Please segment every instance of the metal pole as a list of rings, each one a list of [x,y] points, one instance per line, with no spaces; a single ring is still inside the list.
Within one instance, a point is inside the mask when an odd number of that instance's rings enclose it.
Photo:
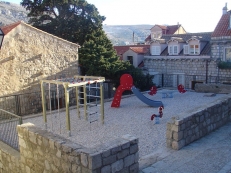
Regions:
[[[86,85],[84,85],[83,88],[84,104],[84,110],[85,120],[88,120],[87,107],[87,98],[86,89]]]
[[[80,115],[79,104],[79,88],[77,85],[76,90],[76,98],[77,110],[77,114],[79,119],[80,119]]]
[[[46,102],[45,95],[45,91],[43,83],[45,82],[41,81],[41,89],[42,101],[43,115],[44,121],[45,129],[47,129],[47,123],[46,108]]]
[[[103,83],[100,83],[100,94],[101,108],[101,123],[104,124],[104,92]]]
[[[70,119],[69,104],[69,96],[68,85],[66,84],[64,85],[65,93],[65,98],[66,112],[66,124],[68,132],[68,135],[71,136],[70,123]]]

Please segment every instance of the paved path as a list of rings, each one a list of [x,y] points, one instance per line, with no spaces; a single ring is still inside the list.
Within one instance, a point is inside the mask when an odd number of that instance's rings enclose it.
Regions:
[[[229,123],[215,131],[203,138],[194,142],[178,151],[171,150],[165,147],[148,156],[146,156],[140,159],[140,173],[231,173],[231,123]]]

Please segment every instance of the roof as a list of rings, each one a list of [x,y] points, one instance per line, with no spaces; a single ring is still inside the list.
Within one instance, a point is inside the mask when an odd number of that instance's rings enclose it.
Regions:
[[[212,37],[218,37],[227,36],[231,36],[231,29],[229,27],[230,11],[228,12],[227,13],[222,15],[216,27],[215,28],[214,33],[213,31]]]
[[[162,34],[165,35],[171,35],[175,33],[178,29],[178,28],[182,26],[180,25],[171,25],[167,26],[163,25],[154,25],[152,28],[156,26],[160,27],[162,30]],[[151,39],[151,34],[144,40],[147,41]]]
[[[146,47],[130,47],[130,50],[135,51],[133,52],[140,54],[144,54],[148,52],[146,51],[150,50]]]
[[[151,46],[149,45],[126,45],[124,46],[114,46],[114,48],[116,51],[118,56],[121,56],[122,55],[128,50],[132,47],[144,47],[148,48]]]
[[[192,33],[180,34],[166,35],[162,35],[161,39],[165,39],[167,41],[172,39],[173,38],[177,38],[181,40],[184,40],[185,42],[193,37],[194,38],[195,38],[201,41],[209,41],[211,40],[211,36],[212,32],[202,32],[198,33]]]
[[[0,27],[4,34],[5,35],[6,35],[13,29],[18,26],[21,22],[20,20],[19,22],[18,22],[8,25],[1,27]]]

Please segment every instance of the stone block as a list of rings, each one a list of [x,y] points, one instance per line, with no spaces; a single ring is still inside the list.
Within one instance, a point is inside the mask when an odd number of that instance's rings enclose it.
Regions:
[[[111,172],[111,165],[108,165],[101,168],[101,173],[107,173]]]
[[[121,159],[115,162],[116,163],[111,164],[111,172],[114,173],[118,172],[123,169],[124,165],[123,159]]]
[[[121,159],[129,155],[129,148],[124,150],[123,150],[117,153],[117,159]]]
[[[138,173],[139,171],[139,163],[134,163],[136,164],[131,165],[129,169],[130,172],[128,173]]]
[[[88,155],[84,153],[81,153],[81,158],[80,156],[81,160],[81,164],[85,167],[88,167]]]
[[[138,144],[133,144],[135,145],[131,145],[130,148],[130,154],[136,153],[139,149],[138,146]]]
[[[110,156],[111,152],[110,148],[109,150],[104,151],[102,152],[102,156],[103,158],[106,157]]]
[[[169,130],[167,130],[166,133],[166,138],[168,139],[172,139],[173,137],[173,132]]]
[[[128,142],[124,144],[120,147],[123,149],[126,149],[130,147],[130,142]]]
[[[90,154],[88,158],[89,162],[89,169],[92,169],[93,170],[101,167],[102,165],[102,160],[101,153],[93,153],[95,154]]]
[[[172,131],[179,132],[180,130],[180,126],[174,125],[172,125]]]
[[[122,138],[127,140],[130,141],[130,144],[134,144],[138,143],[138,139],[135,137],[128,134],[124,135],[123,134]]]
[[[111,154],[115,154],[122,150],[121,147],[122,146],[118,146],[111,149]]]
[[[103,165],[108,165],[114,163],[116,160],[116,154],[112,155],[111,155],[108,157],[103,158]]]
[[[131,155],[130,155],[124,158],[124,167],[127,167],[135,163],[135,155],[133,154]]]
[[[173,132],[173,139],[177,141],[180,141],[183,137],[183,131],[179,131],[181,132]]]

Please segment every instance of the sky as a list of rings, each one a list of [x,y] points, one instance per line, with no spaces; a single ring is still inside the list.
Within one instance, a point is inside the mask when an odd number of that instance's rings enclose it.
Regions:
[[[110,25],[128,25],[149,24],[154,26],[155,24],[164,25],[172,25],[181,24],[187,32],[212,32],[215,28],[222,15],[222,10],[226,3],[229,11],[231,8],[231,1],[223,0],[135,0],[85,0],[89,3],[95,5],[98,10],[100,14],[106,17],[106,19],[103,24]],[[7,1],[17,3],[19,4],[22,0],[4,0]]]

